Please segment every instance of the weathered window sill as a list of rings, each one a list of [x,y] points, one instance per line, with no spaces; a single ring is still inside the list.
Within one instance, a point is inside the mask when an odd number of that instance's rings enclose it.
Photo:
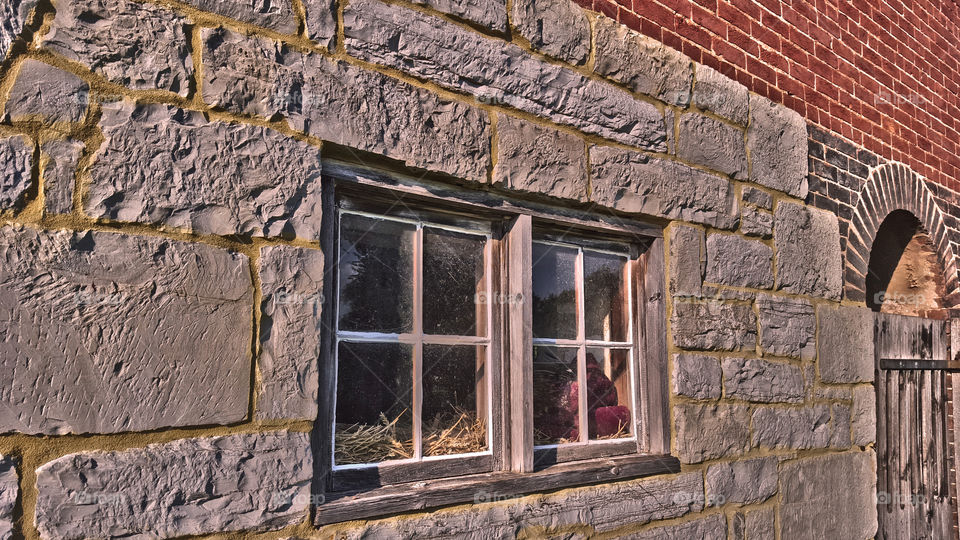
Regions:
[[[678,459],[672,456],[638,456],[634,455],[557,464],[531,473],[497,472],[379,487],[360,492],[327,493],[325,502],[317,507],[315,525],[321,525],[345,521],[370,518],[411,511],[471,502],[488,502],[507,499],[527,494],[585,485],[679,472],[681,467]]]

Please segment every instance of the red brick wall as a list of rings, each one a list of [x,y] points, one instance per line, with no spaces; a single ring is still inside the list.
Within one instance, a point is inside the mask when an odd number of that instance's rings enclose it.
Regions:
[[[621,23],[663,42],[743,83],[748,88],[800,112],[811,122],[840,135],[888,159],[903,161],[932,181],[960,191],[960,8],[955,0],[759,0],[576,0],[580,5],[618,19]]]

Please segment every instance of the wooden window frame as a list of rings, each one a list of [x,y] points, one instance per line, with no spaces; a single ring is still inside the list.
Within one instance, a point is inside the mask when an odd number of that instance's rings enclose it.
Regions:
[[[315,507],[314,523],[323,524],[477,500],[477,493],[494,493],[500,498],[561,488],[679,471],[679,461],[671,455],[666,373],[665,290],[663,235],[659,226],[579,208],[556,207],[428,181],[339,161],[324,161],[322,244],[334,271],[326,273],[324,287],[328,293],[322,317],[324,322],[319,411],[314,432],[316,494],[322,502]],[[441,220],[450,225],[484,222],[492,224],[487,248],[492,298],[523,299],[498,303],[491,308],[488,355],[492,417],[488,427],[489,455],[442,458],[350,469],[333,470],[333,423],[336,376],[330,361],[336,358],[336,316],[330,308],[336,300],[337,200],[354,201],[357,207],[386,208],[398,215],[417,216],[431,223]],[[535,238],[567,234],[591,245],[628,244],[634,249],[629,260],[633,350],[632,359],[634,438],[577,445],[561,445],[551,452],[534,451],[532,387],[533,344],[532,299],[532,247]]]

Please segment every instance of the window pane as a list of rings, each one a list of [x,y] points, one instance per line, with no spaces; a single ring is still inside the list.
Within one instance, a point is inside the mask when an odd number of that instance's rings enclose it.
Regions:
[[[626,438],[631,437],[632,414],[632,392],[628,350],[596,348],[588,348],[586,358],[587,382],[588,432],[590,440]]]
[[[542,347],[534,347],[533,377],[534,440],[536,445],[558,444],[577,441],[579,436],[579,419],[577,395],[577,348]]]
[[[423,233],[423,326],[425,334],[478,336],[478,321],[484,320],[486,312],[477,300],[485,300],[484,277],[484,250],[486,238],[482,236],[470,235],[425,227]]]
[[[533,322],[534,338],[577,339],[577,322],[575,276],[577,249],[533,243],[533,273],[532,277],[533,295]]]
[[[412,331],[413,279],[413,251],[416,227],[410,224],[371,218],[350,214],[342,214],[340,223],[339,278],[339,330],[393,333],[403,333]]]
[[[628,321],[625,311],[626,292],[625,273],[626,257],[584,250],[584,289],[586,338],[593,340],[616,341],[628,341],[627,325]]]
[[[422,409],[423,425],[423,456],[460,454],[487,450],[487,424],[489,402],[485,369],[486,363],[485,346],[463,346],[425,345],[423,349],[423,382],[424,392]]]
[[[336,408],[335,463],[339,465],[376,462],[413,457],[413,420],[412,397],[413,379],[412,346],[398,343],[355,343],[341,342],[338,347],[337,399]]]

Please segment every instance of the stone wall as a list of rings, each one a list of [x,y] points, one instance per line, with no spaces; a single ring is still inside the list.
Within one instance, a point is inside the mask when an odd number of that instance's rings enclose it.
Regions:
[[[259,11],[229,0],[152,1],[58,0],[51,3],[0,2],[12,21],[2,28],[0,176],[0,358],[6,378],[0,388],[0,537],[63,538],[232,534],[244,538],[527,537],[741,538],[872,537],[876,527],[871,322],[861,305],[844,297],[842,244],[849,218],[827,203],[815,161],[808,176],[808,128],[802,117],[656,41],[562,0],[382,1],[280,0]],[[667,248],[669,370],[672,452],[683,464],[679,474],[583,487],[504,500],[497,493],[478,493],[473,504],[316,528],[310,436],[317,413],[322,276],[333,259],[320,249],[321,173],[330,156],[473,189],[663,224]]]

